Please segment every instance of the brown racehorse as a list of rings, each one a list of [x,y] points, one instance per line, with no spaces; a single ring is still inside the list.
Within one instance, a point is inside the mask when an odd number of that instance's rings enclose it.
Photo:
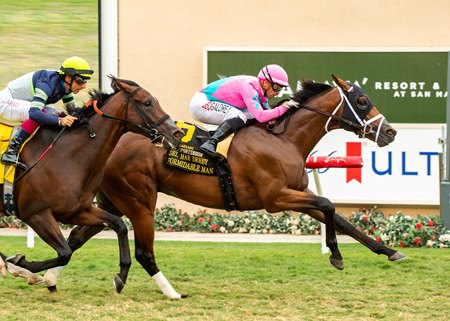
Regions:
[[[242,210],[264,209],[271,213],[289,210],[306,213],[327,225],[327,245],[332,251],[330,262],[339,269],[343,268],[342,259],[338,250],[334,229],[351,236],[378,254],[385,254],[392,262],[406,257],[402,254],[377,242],[359,231],[345,219],[336,214],[333,204],[327,199],[316,195],[308,189],[308,178],[305,168],[305,160],[322,137],[330,130],[342,128],[375,141],[381,148],[394,141],[396,132],[360,88],[333,76],[337,88],[309,81],[302,82],[303,88],[291,98],[300,106],[288,112],[275,128],[276,134],[268,131],[265,124],[258,124],[245,127],[235,134],[227,153],[238,204]],[[173,299],[181,297],[170,285],[164,277],[160,280],[161,273],[156,264],[153,245],[154,239],[154,214],[158,192],[162,192],[199,205],[212,208],[224,208],[217,177],[190,173],[165,165],[166,150],[151,144],[146,140],[133,134],[127,134],[120,141],[107,162],[105,174],[97,200],[100,207],[118,215],[126,215],[132,222],[135,235],[135,255],[137,260],[155,280],[165,294]],[[101,227],[77,227],[71,232],[70,241],[76,249],[99,231]]]
[[[49,146],[53,146],[28,172],[15,182],[14,199],[18,212],[18,217],[25,222],[49,245],[57,251],[57,257],[43,261],[28,262],[23,255],[17,255],[7,261],[34,273],[68,264],[74,250],[62,235],[58,222],[75,225],[109,227],[117,233],[120,247],[120,273],[114,278],[116,291],[120,292],[125,284],[131,262],[127,229],[121,219],[93,205],[93,200],[100,187],[106,161],[122,135],[128,131],[139,133],[146,136],[154,136],[159,132],[165,136],[170,143],[177,145],[184,134],[163,110],[158,102],[150,93],[133,82],[111,77],[113,86],[117,91],[111,95],[97,92],[91,93],[92,98],[97,99],[98,105],[84,108],[77,114],[79,120],[72,128],[63,129],[62,136],[53,128],[41,128],[36,135],[25,147],[21,155],[22,160],[29,165],[42,156]],[[0,213],[4,213],[3,201],[0,207]],[[151,142],[148,137],[139,136]],[[2,254],[3,261],[7,258]],[[55,141],[57,134],[59,139]]]

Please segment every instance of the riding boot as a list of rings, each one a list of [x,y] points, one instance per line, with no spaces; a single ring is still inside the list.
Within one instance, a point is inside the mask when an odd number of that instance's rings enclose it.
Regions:
[[[1,162],[5,164],[14,165],[25,170],[29,167],[23,163],[19,161],[19,152],[22,145],[30,135],[22,128],[20,128],[15,135],[11,140],[7,150],[3,154],[1,158]]]
[[[217,144],[224,139],[244,126],[245,122],[237,116],[236,118],[232,118],[224,121],[215,131],[213,135],[205,142],[199,148],[207,155],[213,158],[219,158],[224,157],[216,152]]]

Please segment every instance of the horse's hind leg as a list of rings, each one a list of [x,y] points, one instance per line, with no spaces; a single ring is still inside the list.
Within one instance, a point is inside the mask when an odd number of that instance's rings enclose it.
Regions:
[[[125,285],[131,263],[131,258],[128,239],[128,230],[121,218],[107,212],[95,206],[91,206],[88,210],[81,213],[76,217],[75,217],[68,223],[76,225],[98,226],[106,225],[115,231],[118,237],[120,257],[120,271],[114,280],[114,284],[117,292],[120,293]]]

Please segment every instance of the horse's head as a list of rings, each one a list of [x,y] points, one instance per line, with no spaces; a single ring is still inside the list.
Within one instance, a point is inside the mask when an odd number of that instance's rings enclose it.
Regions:
[[[343,107],[341,114],[343,121],[340,122],[340,126],[345,129],[353,132],[363,138],[368,138],[378,144],[378,146],[382,147],[387,145],[394,141],[397,132],[389,123],[385,118],[372,103],[368,96],[357,86],[354,84],[348,83],[341,79],[333,75],[331,76],[337,85],[341,96],[341,101],[337,107]]]
[[[177,146],[180,142],[184,134],[176,125],[170,117],[162,108],[158,100],[153,96],[149,92],[132,81],[120,79],[111,76],[112,86],[116,92],[121,91],[126,95],[126,122],[132,124],[131,128],[127,125],[128,130],[139,132],[145,132],[155,140],[162,134],[171,146]]]

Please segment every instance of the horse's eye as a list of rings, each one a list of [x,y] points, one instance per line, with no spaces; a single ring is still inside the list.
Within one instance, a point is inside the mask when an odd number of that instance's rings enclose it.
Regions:
[[[361,110],[366,110],[369,105],[369,102],[367,97],[365,96],[358,96],[355,101],[356,107]]]
[[[143,104],[147,107],[151,107],[152,103],[151,101],[148,101]]]

